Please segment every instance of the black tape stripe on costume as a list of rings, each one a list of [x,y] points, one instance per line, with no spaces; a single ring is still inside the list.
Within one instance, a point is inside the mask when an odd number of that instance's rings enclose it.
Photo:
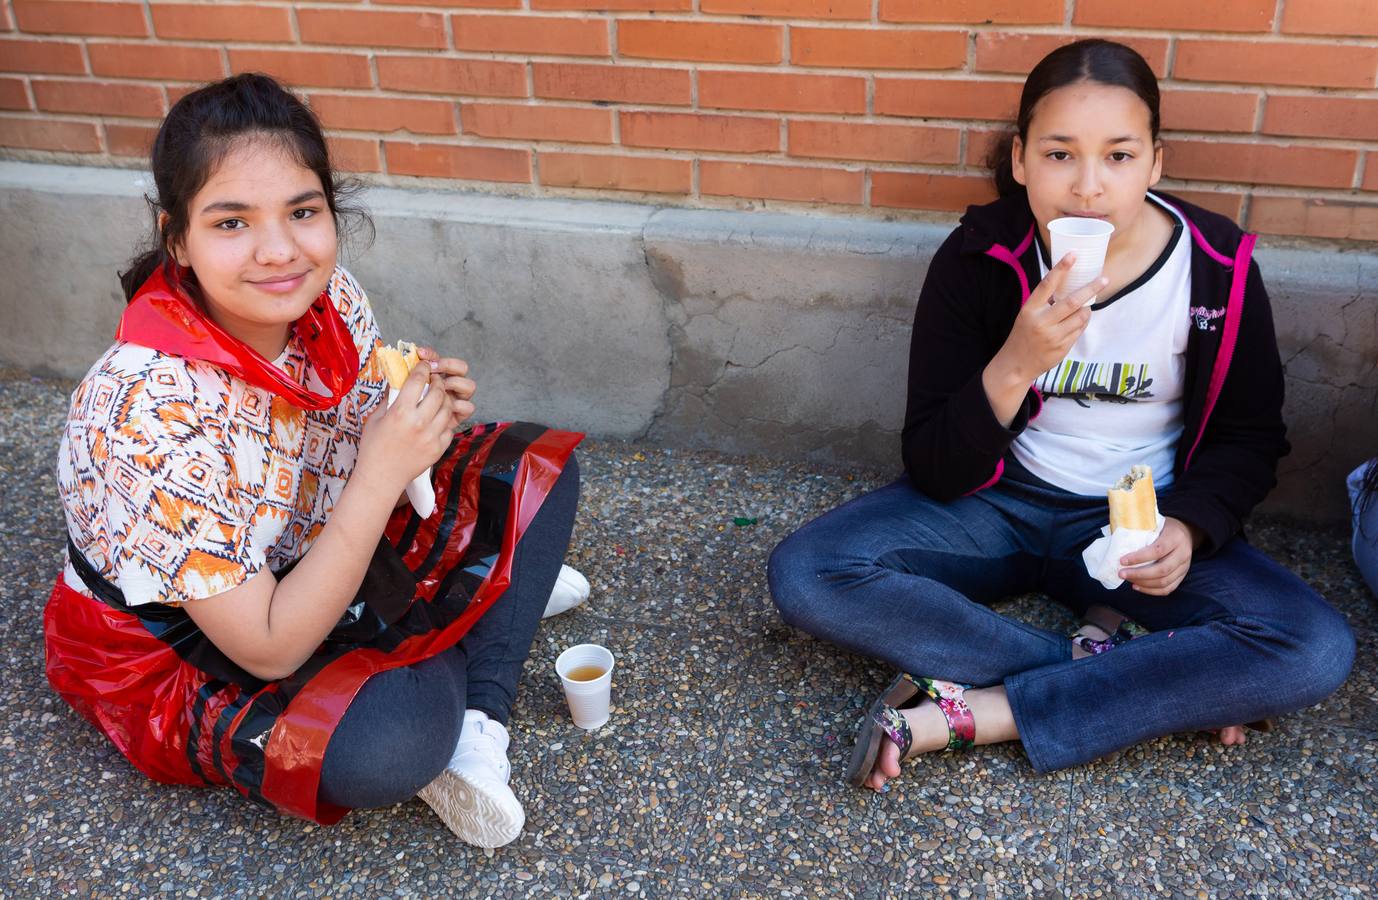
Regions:
[[[69,534],[68,545],[69,558],[80,579],[96,598],[117,611],[133,616],[153,636],[173,649],[180,658],[216,679],[238,685],[251,692],[259,690],[268,683],[255,677],[232,661],[203,634],[183,609],[160,603],[154,603],[131,606],[126,603],[122,591],[99,573],[76,546]]]
[[[445,504],[435,539],[426,556],[413,572],[418,582],[428,577],[443,555],[451,534],[457,523],[459,504],[463,494],[463,478],[478,451],[493,440],[493,435],[486,430],[482,435],[475,435],[468,448],[460,459],[456,461],[450,480],[450,487],[445,498]],[[403,548],[410,546],[404,543]]]
[[[230,725],[236,716],[248,703],[253,695],[247,692],[241,691],[222,711],[216,721],[213,730],[212,763],[214,767],[221,775],[227,783],[233,783],[234,779],[232,773],[226,771],[225,763],[222,750],[222,743]]]
[[[468,433],[453,439],[433,469],[444,468],[464,440],[473,437],[470,441],[470,449],[477,441],[477,435],[473,433],[478,431],[484,426],[477,426]],[[403,552],[413,543],[420,525],[424,520],[413,510],[409,516],[408,522],[398,543],[399,550]],[[452,477],[451,486],[451,493],[455,489]]]
[[[473,571],[475,562],[494,557],[500,552],[518,464],[527,448],[549,429],[542,426],[518,422],[499,435],[485,463],[480,481],[476,522],[469,544],[459,562],[442,579],[436,595],[437,600],[448,600],[457,584],[463,583],[465,588],[465,605],[486,576],[489,566],[484,566],[482,571]],[[504,527],[496,527],[498,523],[504,523]]]
[[[186,754],[191,767],[203,783],[211,784],[199,759],[198,750],[206,712],[206,707],[210,698],[228,686],[226,682],[217,679],[206,682],[197,692],[190,714],[190,727],[186,739]]]

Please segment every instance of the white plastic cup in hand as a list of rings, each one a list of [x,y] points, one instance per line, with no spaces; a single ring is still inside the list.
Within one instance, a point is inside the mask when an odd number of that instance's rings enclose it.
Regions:
[[[586,730],[597,729],[609,720],[611,679],[615,661],[613,654],[604,647],[594,644],[581,644],[567,649],[556,659],[556,671],[560,677],[567,702],[575,725]]]
[[[1101,276],[1109,240],[1115,228],[1109,221],[1087,217],[1062,217],[1048,223],[1051,245],[1051,259],[1054,266],[1069,252],[1075,252],[1075,260],[1063,281],[1059,295],[1067,296],[1087,286]]]

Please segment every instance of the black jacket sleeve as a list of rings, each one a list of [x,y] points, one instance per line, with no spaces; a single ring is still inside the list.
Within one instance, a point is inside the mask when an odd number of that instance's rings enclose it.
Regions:
[[[982,257],[961,254],[962,232],[959,228],[944,242],[931,261],[918,302],[911,341],[906,415],[902,436],[902,454],[905,471],[918,488],[935,499],[947,501],[974,491],[991,479],[1002,456],[1027,423],[1034,399],[1031,391],[1007,430],[996,419],[982,384],[982,371],[1007,337],[1017,310],[1019,292],[1013,272],[1009,273],[1010,286],[998,285]]]
[[[1200,527],[1207,536],[1206,544],[1197,550],[1197,556],[1210,556],[1240,530],[1244,519],[1275,485],[1277,463],[1290,449],[1282,416],[1284,381],[1269,300],[1257,263],[1251,263],[1245,290],[1245,300],[1238,337],[1225,382],[1190,465],[1160,499],[1160,512]],[[1184,433],[1183,441],[1195,441],[1195,435]]]

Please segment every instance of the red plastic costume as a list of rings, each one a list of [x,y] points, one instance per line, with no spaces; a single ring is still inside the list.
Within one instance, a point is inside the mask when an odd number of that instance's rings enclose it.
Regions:
[[[157,604],[127,607],[117,589],[94,572],[69,542],[73,565],[97,598],[87,597],[59,577],[44,613],[48,680],[67,702],[101,730],[138,769],[159,782],[195,785],[230,785],[251,799],[324,824],[336,823],[348,810],[321,803],[317,796],[324,751],[338,722],[365,681],[375,673],[420,662],[453,646],[506,591],[515,548],[583,435],[522,423],[477,426],[460,434],[432,470],[438,506],[430,518],[422,520],[407,506],[393,513],[353,605],[314,654],[295,674],[279,681],[263,683],[236,666],[205,637],[181,608]],[[120,325],[117,338],[172,354],[207,361],[305,408],[325,409],[350,390],[358,374],[358,355],[333,303],[324,295],[295,326],[313,366],[332,397],[308,393],[258,354],[214,325],[180,289],[177,278],[158,273],[135,295]]]

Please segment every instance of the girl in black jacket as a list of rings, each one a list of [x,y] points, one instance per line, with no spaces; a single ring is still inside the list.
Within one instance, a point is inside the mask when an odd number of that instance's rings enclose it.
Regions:
[[[1000,200],[970,209],[931,262],[914,321],[902,452],[907,477],[820,517],[780,544],[770,560],[770,588],[785,620],[817,636],[896,666],[902,671],[861,723],[849,779],[881,791],[911,753],[1019,739],[1039,771],[1079,764],[1135,742],[1178,731],[1220,729],[1229,744],[1243,741],[1238,726],[1318,702],[1344,682],[1353,658],[1353,638],[1343,618],[1302,581],[1240,539],[1242,520],[1275,484],[1276,463],[1288,450],[1282,418],[1283,379],[1266,291],[1252,255],[1255,239],[1222,217],[1151,189],[1162,173],[1157,84],[1144,59],[1124,45],[1089,39],[1056,50],[1035,67],[1024,86],[1015,137],[996,170]],[[1160,533],[1147,547],[1121,557],[1116,589],[1092,579],[1080,554],[1106,524],[1106,487],[1139,463],[1151,465],[1159,489]],[[1078,291],[1060,290],[1072,259],[1049,260],[1048,222],[1066,216],[1094,216],[1115,225],[1101,279]],[[1001,616],[988,607],[1002,596],[1042,590],[1086,620],[1072,639]]]

